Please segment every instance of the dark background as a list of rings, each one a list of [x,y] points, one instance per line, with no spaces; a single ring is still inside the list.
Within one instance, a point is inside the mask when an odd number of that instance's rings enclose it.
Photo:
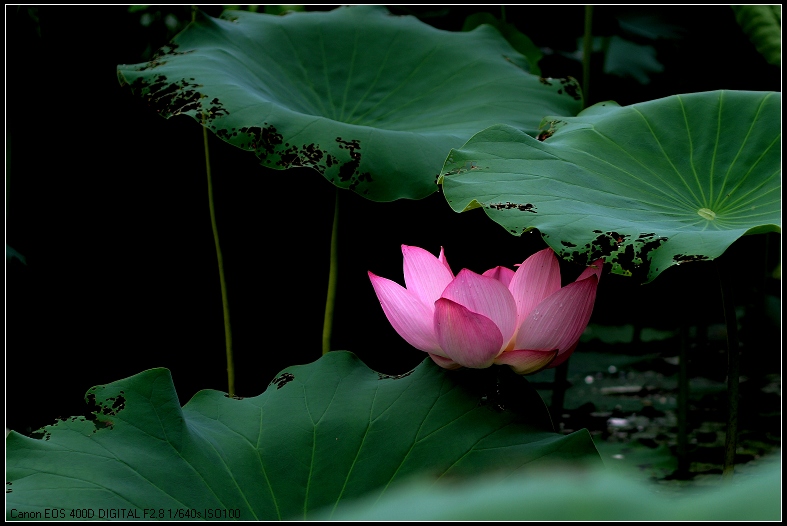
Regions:
[[[82,398],[87,389],[155,367],[170,368],[182,404],[203,388],[227,391],[221,296],[208,208],[201,126],[188,116],[163,120],[117,83],[117,64],[144,62],[190,20],[190,8],[157,6],[131,14],[126,6],[6,6],[6,242],[26,258],[6,260],[6,427],[25,433],[87,409]],[[240,151],[210,136],[217,218],[228,284],[239,396],[259,395],[283,367],[311,362],[320,356],[335,188],[316,173],[302,168],[281,173],[261,168],[253,154]],[[517,239],[478,211],[455,215],[439,193],[420,201],[374,203],[347,192],[340,193],[339,274],[333,348],[353,351],[372,369],[391,374],[406,372],[425,357],[402,341],[386,321],[366,275],[368,271],[402,282],[400,244],[418,245],[436,254],[443,245],[453,269],[470,268],[479,273],[500,263],[511,267],[545,245],[536,231]],[[594,32],[603,35],[623,34],[617,16],[638,14],[654,17],[671,28],[670,36],[650,40],[664,69],[647,83],[602,73],[602,54],[594,55],[590,103],[612,99],[624,105],[681,93],[725,89],[781,91],[781,68],[767,64],[738,26],[729,6],[596,7]],[[668,270],[652,284],[640,286],[621,276],[603,276],[592,322],[613,325],[629,323],[672,329],[688,318],[698,323],[723,321],[715,263],[695,263]],[[760,306],[766,294],[780,296],[780,281],[770,276],[781,254],[779,234],[742,238],[721,259],[734,281],[737,305],[745,307],[741,336],[754,359],[744,360],[744,367],[780,371],[779,328],[763,322]],[[581,63],[569,57],[583,32],[583,6],[507,6],[505,17],[549,53],[541,62],[543,76],[581,78]],[[391,7],[396,14],[415,14],[440,29],[459,31],[466,16],[484,8],[499,17],[498,7]],[[563,264],[564,282],[575,278],[583,269]],[[222,10],[212,6],[205,11],[216,17]]]

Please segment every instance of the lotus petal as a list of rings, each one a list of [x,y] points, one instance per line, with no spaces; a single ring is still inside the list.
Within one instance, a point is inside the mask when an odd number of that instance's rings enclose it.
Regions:
[[[444,355],[435,337],[432,319],[433,315],[429,307],[422,302],[415,294],[389,279],[377,276],[371,272],[367,272],[385,314],[390,323],[399,335],[414,347],[426,352]]]
[[[595,300],[598,278],[594,275],[585,279],[571,283],[550,296],[543,301],[531,312],[518,331],[514,350],[539,350],[544,351],[557,349],[564,352],[576,343],[589,322]]]
[[[506,343],[510,340],[516,327],[517,316],[516,305],[507,287],[497,280],[490,277],[479,275],[467,269],[463,269],[451,283],[446,287],[442,297],[449,299],[465,307],[474,313],[481,314],[494,322]]]
[[[440,262],[444,264],[451,274],[452,278],[454,277],[453,271],[451,269],[449,265],[445,256],[443,247],[441,245],[441,248],[440,253],[438,258]]]
[[[435,303],[434,331],[443,353],[460,365],[471,368],[485,368],[491,366],[503,343],[503,337],[495,323],[485,316],[473,312],[458,303],[442,297]]]
[[[603,267],[604,259],[598,259],[585,269],[575,281],[580,281],[594,274],[600,281],[601,274]]]
[[[508,287],[515,273],[514,271],[506,267],[502,266],[498,266],[494,268],[486,271],[482,275],[491,277],[499,281]]]
[[[403,266],[406,289],[414,294],[427,306],[434,312],[434,302],[441,297],[444,290],[454,277],[447,264],[441,250],[442,261],[427,251],[419,247],[402,245],[402,250],[404,262]]]
[[[502,364],[509,365],[517,374],[531,374],[539,371],[552,364],[558,355],[558,350],[548,351],[515,350],[502,353],[494,360],[494,364]]]
[[[462,367],[462,365],[457,363],[450,359],[431,353],[429,355],[435,363],[441,367],[446,369],[451,370],[457,369]]]
[[[552,249],[547,248],[530,256],[519,266],[509,284],[509,288],[516,302],[518,316],[517,321],[517,327],[521,326],[532,310],[546,298],[559,290],[561,286],[560,267]]]
[[[558,354],[558,356],[549,364],[548,368],[553,368],[558,366],[569,359],[572,354],[579,344],[579,340],[567,350],[563,352]]]

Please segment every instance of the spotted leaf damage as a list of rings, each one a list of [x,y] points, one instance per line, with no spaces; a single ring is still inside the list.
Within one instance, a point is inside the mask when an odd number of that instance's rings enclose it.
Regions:
[[[490,209],[501,210],[509,210],[514,209],[520,211],[534,213],[538,213],[536,208],[532,203],[521,204],[509,202],[503,203],[492,203],[486,206]]]
[[[546,86],[555,87],[557,94],[562,95],[564,94],[577,101],[581,101],[583,99],[581,88],[578,81],[572,77],[569,76],[564,78],[548,78],[540,77],[539,82]]]
[[[132,92],[140,96],[147,105],[154,109],[158,114],[166,118],[176,115],[187,114],[197,117],[205,117],[209,123],[220,116],[229,114],[218,99],[214,97],[210,102],[205,99],[209,98],[199,90],[203,86],[195,82],[193,78],[183,78],[173,82],[163,75],[158,75],[151,80],[140,77],[134,80],[129,86]]]
[[[414,370],[413,370],[397,375],[390,375],[382,373],[377,372],[379,380],[384,380],[389,379],[396,380],[405,378],[413,374]]]
[[[98,386],[89,390],[86,396],[86,400],[90,406],[96,408],[86,416],[86,420],[91,421],[95,427],[94,433],[103,428],[107,428],[112,429],[115,424],[114,418],[125,408],[126,402],[125,393],[121,390],[116,396],[102,397],[102,391],[106,388],[103,386]]]
[[[202,85],[196,83],[194,78],[183,78],[173,82],[163,75],[157,75],[151,80],[139,76],[128,85],[132,93],[141,97],[144,102],[161,116],[167,118],[177,115],[186,114],[203,121],[218,137],[244,150],[254,152],[264,166],[277,169],[286,169],[294,167],[305,167],[313,169],[338,186],[365,195],[369,194],[369,188],[357,188],[362,184],[370,185],[374,179],[369,171],[361,170],[361,143],[359,139],[348,139],[338,136],[334,138],[335,147],[347,153],[341,159],[334,149],[324,148],[315,143],[297,145],[285,142],[283,136],[274,125],[264,122],[262,126],[224,127],[219,117],[230,115],[217,96],[211,99],[201,91]],[[163,57],[174,52],[160,54],[138,70],[143,71],[167,64]],[[121,84],[126,84],[125,78],[119,73]]]
[[[286,169],[294,167],[307,167],[315,170],[338,186],[366,195],[370,189],[358,189],[359,184],[374,182],[370,172],[361,170],[361,144],[359,139],[346,139],[337,136],[334,141],[337,149],[346,151],[347,155],[340,158],[335,150],[324,148],[315,143],[297,145],[286,142],[276,127],[265,121],[262,126],[224,127],[219,117],[230,115],[218,97],[210,99],[199,89],[203,87],[192,79],[183,78],[171,83],[165,75],[157,75],[152,82],[140,76],[129,85],[132,92],[141,97],[144,102],[161,116],[167,118],[177,115],[186,114],[202,120],[218,137],[244,150],[254,152],[264,166],[277,169]],[[157,67],[148,65],[141,70]]]
[[[34,431],[30,434],[31,438],[50,441],[53,431],[66,426],[75,427],[68,424],[76,424],[75,428],[90,429],[89,433],[93,434],[105,429],[113,429],[115,424],[114,418],[125,408],[126,402],[125,394],[122,390],[115,396],[104,398],[96,396],[103,389],[102,385],[91,389],[87,394],[85,399],[89,406],[85,416],[58,417],[53,424]],[[92,424],[92,428],[82,426]]]
[[[199,13],[193,22],[146,63],[118,66],[118,80],[161,116],[189,115],[212,131],[218,138],[256,155],[264,167],[279,170],[295,167],[310,167],[339,188],[348,189],[374,201],[424,198],[439,189],[434,182],[447,153],[487,126],[503,122],[535,136],[544,115],[574,115],[581,109],[581,91],[573,78],[543,80],[519,66],[527,61],[496,31],[486,24],[467,32],[440,31],[410,16],[393,17],[385,7],[360,5],[320,12],[294,13],[285,17],[229,10],[218,19]],[[473,64],[473,75],[468,75],[468,65]]]
[[[270,385],[276,385],[277,389],[281,389],[285,385],[295,379],[294,375],[290,373],[282,373],[271,381]]]
[[[564,240],[560,241],[561,248],[556,250],[562,259],[585,266],[601,258],[612,265],[612,272],[621,275],[632,276],[638,281],[645,281],[651,269],[651,252],[660,247],[668,241],[668,237],[658,235],[654,233],[642,233],[635,236],[612,231],[603,232],[599,230],[593,230],[594,237],[592,241],[580,246]],[[545,239],[550,236],[543,235]]]

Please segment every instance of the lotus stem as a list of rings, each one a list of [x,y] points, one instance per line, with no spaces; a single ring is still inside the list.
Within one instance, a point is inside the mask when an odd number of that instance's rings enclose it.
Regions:
[[[227,290],[223,264],[223,258],[220,245],[216,220],[214,203],[208,140],[208,133],[205,115],[203,113],[202,120],[203,137],[205,156],[209,206],[211,223],[217,257],[222,299],[224,323],[227,367],[228,383],[228,395],[231,397],[235,396],[235,381],[234,364],[232,346],[232,339],[229,310]]]
[[[721,287],[722,299],[724,310],[727,338],[728,355],[727,376],[728,417],[725,444],[725,456],[722,477],[727,484],[731,483],[734,472],[735,457],[737,446],[738,407],[740,362],[737,328],[737,321],[731,284],[724,274],[724,268],[717,261],[717,270]]]
[[[556,431],[560,432],[560,425],[562,422],[562,416],[566,390],[568,386],[568,360],[555,367],[555,374],[553,386],[553,391],[551,405],[551,409],[554,424],[557,428]]]
[[[678,380],[678,412],[677,416],[678,422],[677,448],[678,474],[684,478],[689,471],[688,450],[688,416],[689,394],[688,357],[688,328],[684,322],[680,329],[679,367]]]
[[[589,94],[590,66],[593,43],[592,34],[592,29],[593,5],[586,5],[585,10],[583,46],[583,58],[582,62],[583,66],[582,93],[583,91],[583,108],[589,104]]]
[[[331,351],[331,340],[335,303],[338,268],[337,263],[337,239],[338,225],[339,203],[339,190],[337,187],[336,191],[334,213],[331,236],[329,275],[322,341],[322,354],[324,355]]]

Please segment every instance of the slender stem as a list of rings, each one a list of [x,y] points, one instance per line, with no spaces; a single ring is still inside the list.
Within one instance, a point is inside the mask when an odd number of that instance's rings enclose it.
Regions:
[[[231,330],[227,289],[224,271],[223,260],[219,239],[215,213],[209,151],[207,126],[205,113],[202,117],[203,140],[205,156],[207,180],[209,206],[211,223],[217,257],[223,308],[228,384],[228,394],[231,398],[235,396],[235,382],[234,361],[232,347],[232,335]],[[192,23],[195,22],[198,9],[197,5],[192,5]]]
[[[506,12],[505,5],[501,5],[500,7],[501,11],[501,16],[500,18],[501,22],[505,23],[506,21]]]
[[[728,356],[727,375],[728,417],[725,444],[725,456],[723,470],[723,479],[730,484],[734,473],[734,466],[737,442],[738,409],[740,362],[737,328],[737,321],[731,284],[725,275],[723,267],[717,261],[717,270],[721,287],[727,335]]]
[[[208,138],[208,133],[205,121],[205,117],[203,114],[203,137],[206,167],[210,217],[218,263],[223,309],[228,382],[228,393],[230,397],[235,396],[235,381],[234,364],[232,348],[232,339],[227,290],[223,262],[223,258],[220,246],[216,220],[211,173],[211,167],[209,155]]]
[[[678,412],[677,416],[678,420],[677,450],[678,472],[683,478],[689,471],[688,450],[688,415],[689,393],[688,358],[688,327],[684,322],[680,329],[679,369],[678,384]]]
[[[567,376],[569,359],[566,361],[556,367],[553,388],[551,410],[553,417],[553,421],[556,427],[556,431],[560,432],[560,425],[562,421],[562,416],[566,390],[568,386]]]
[[[593,5],[585,5],[585,11],[583,49],[583,77],[582,82],[583,102],[583,106],[587,107],[589,103],[590,85],[590,66],[593,43],[592,34],[592,29]]]
[[[338,225],[339,203],[339,192],[341,191],[337,188],[336,193],[330,250],[330,261],[328,285],[322,341],[322,354],[324,355],[331,351],[331,340],[333,321],[335,303],[337,276],[338,271],[337,260],[337,239]]]

